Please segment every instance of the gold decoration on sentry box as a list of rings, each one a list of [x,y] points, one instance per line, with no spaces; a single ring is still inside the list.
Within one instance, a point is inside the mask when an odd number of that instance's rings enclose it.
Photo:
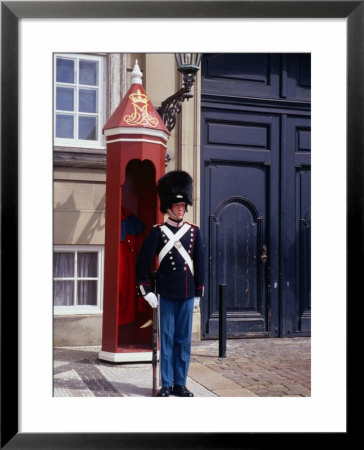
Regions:
[[[134,108],[134,112],[131,114],[124,117],[125,122],[129,125],[132,126],[142,125],[145,126],[157,127],[159,122],[157,118],[152,117],[148,112],[148,106],[149,98],[138,89],[135,93],[128,95],[133,104]]]

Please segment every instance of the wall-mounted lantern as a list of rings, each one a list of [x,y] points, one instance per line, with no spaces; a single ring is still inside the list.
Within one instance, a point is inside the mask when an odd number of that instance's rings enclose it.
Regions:
[[[183,87],[174,94],[163,101],[161,105],[157,110],[168,130],[171,132],[175,126],[177,118],[177,114],[180,113],[182,107],[182,103],[185,99],[189,99],[193,97],[191,90],[195,81],[195,75],[200,68],[201,54],[197,53],[177,53],[175,55],[178,71],[183,74]]]

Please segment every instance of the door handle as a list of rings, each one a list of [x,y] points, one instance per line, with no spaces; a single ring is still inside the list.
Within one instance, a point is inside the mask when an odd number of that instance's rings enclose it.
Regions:
[[[267,246],[265,245],[263,245],[263,251],[261,255],[261,260],[264,264],[266,262],[268,258],[267,251]]]

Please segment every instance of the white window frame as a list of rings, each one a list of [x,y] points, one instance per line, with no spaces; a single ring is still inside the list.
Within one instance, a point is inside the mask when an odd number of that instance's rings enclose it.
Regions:
[[[103,311],[103,290],[104,282],[103,278],[104,270],[104,246],[78,246],[74,245],[70,246],[60,246],[58,245],[53,248],[54,253],[64,252],[65,253],[75,253],[74,275],[73,277],[61,278],[53,277],[53,281],[62,280],[71,280],[75,281],[74,286],[74,301],[76,304],[77,298],[77,279],[88,280],[98,280],[97,293],[97,305],[83,305],[57,306],[53,305],[54,315],[80,315],[101,314]],[[98,277],[89,278],[79,277],[77,275],[77,253],[81,253],[84,252],[94,252],[98,254]],[[52,292],[52,303],[53,301],[53,290]]]
[[[105,124],[106,98],[106,62],[104,56],[84,54],[54,53],[53,58],[53,124],[54,145],[64,147],[96,149],[106,149],[105,139],[102,132],[103,127]],[[62,138],[56,137],[56,113],[69,114],[78,117],[78,97],[77,93],[79,87],[88,87],[90,86],[79,85],[77,77],[76,77],[79,60],[98,61],[99,67],[98,103],[99,111],[100,112],[91,114],[87,113],[86,115],[98,116],[98,125],[97,130],[98,136],[98,140],[85,140],[74,138]],[[56,110],[56,86],[71,86],[76,88],[75,103],[75,112],[73,113]],[[57,83],[56,78],[56,65],[57,57],[65,59],[69,59],[76,60],[75,69],[75,83],[71,84],[65,83]],[[75,133],[77,136],[77,120],[75,120],[75,124],[76,128]]]

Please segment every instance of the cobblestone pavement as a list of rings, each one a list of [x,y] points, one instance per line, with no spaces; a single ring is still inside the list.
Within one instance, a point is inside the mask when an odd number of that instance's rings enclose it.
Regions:
[[[307,397],[311,395],[311,365],[310,338],[297,338],[241,339],[227,340],[226,358],[219,358],[218,341],[203,341],[193,344],[187,387],[198,397],[231,397],[238,396],[281,397],[298,396]],[[98,359],[99,346],[87,347],[63,347],[54,349],[54,396],[75,397],[95,396],[99,397],[126,396],[147,397],[151,396],[152,386],[152,367],[150,363],[111,363]]]
[[[152,393],[152,363],[114,363],[103,361],[98,358],[100,346],[64,347],[54,349],[54,371],[53,396],[59,397],[150,397]],[[197,397],[210,397],[216,395],[188,377],[187,386]]]
[[[311,395],[311,339],[307,337],[301,338],[280,338],[227,340],[226,358],[219,358],[218,341],[204,341],[194,346],[191,361],[191,368],[195,364],[200,364],[256,395],[262,397],[300,396],[307,397]],[[203,380],[198,381],[204,385]]]

